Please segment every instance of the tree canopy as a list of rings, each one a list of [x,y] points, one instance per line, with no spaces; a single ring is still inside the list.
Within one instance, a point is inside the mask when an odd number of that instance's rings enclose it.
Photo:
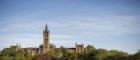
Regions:
[[[103,49],[99,48],[101,49],[97,49],[93,46],[91,45],[87,45],[89,46],[85,47],[85,51],[80,53],[75,52],[71,52],[66,48],[61,47],[61,51],[60,49],[51,49],[48,53],[44,54],[40,54],[33,56],[29,53],[27,52],[22,51],[24,50],[16,50],[16,47],[14,46],[9,47],[11,48],[4,48],[1,52],[0,56],[0,60],[140,60],[140,50],[134,54],[129,54],[126,52],[115,50],[109,50]]]

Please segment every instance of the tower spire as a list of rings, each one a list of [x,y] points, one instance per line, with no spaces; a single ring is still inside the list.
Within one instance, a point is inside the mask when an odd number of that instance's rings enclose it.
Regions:
[[[46,23],[45,30],[48,30],[47,24]]]
[[[45,27],[45,32],[48,32],[48,28],[47,23]]]

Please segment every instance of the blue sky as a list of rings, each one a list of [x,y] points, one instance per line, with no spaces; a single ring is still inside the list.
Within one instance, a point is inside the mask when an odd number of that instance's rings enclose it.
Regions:
[[[115,49],[125,51],[131,53],[135,53],[139,48],[140,50],[140,19],[140,1],[138,0],[0,0],[0,50],[6,47],[8,47],[12,45],[16,45],[16,43],[20,43],[22,47],[37,47],[41,44],[43,43],[43,38],[42,34],[46,24],[48,24],[48,27],[50,31],[50,37],[51,43],[55,44],[58,47],[62,45],[65,47],[74,47],[76,42],[80,44],[82,43],[86,45],[89,44],[93,45],[97,48],[102,48],[110,50],[111,49]]]

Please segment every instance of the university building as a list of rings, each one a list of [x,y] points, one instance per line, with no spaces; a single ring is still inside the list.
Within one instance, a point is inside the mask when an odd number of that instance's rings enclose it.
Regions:
[[[43,37],[44,41],[43,39],[43,44],[41,45],[37,48],[32,48],[34,47],[30,48],[21,48],[21,47],[18,43],[16,47],[17,49],[18,51],[19,49],[32,54],[32,55],[41,54],[49,52],[49,50],[51,50],[56,49],[61,50],[61,46],[60,48],[56,48],[55,45],[51,44],[50,43],[50,33],[47,26],[46,24],[45,29],[43,32]],[[75,52],[80,53],[85,51],[85,49],[83,44],[79,44],[79,45],[76,43],[74,48],[65,48],[70,52]]]

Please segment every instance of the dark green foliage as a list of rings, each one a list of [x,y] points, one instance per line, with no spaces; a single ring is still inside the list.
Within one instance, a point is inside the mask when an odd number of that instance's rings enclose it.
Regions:
[[[12,60],[13,58],[7,55],[2,55],[4,56],[0,56],[0,60]]]
[[[32,59],[31,54],[30,54],[26,52],[21,51],[23,50],[18,50],[17,52],[16,47],[17,46],[10,46],[12,47],[3,49],[0,55],[0,60],[31,60]]]
[[[101,49],[97,49],[93,46],[92,45],[88,45],[85,49],[85,51],[80,53],[72,52],[71,53],[68,49],[61,47],[61,49],[52,49],[46,54],[40,54],[33,57],[32,57],[30,53],[25,52],[21,50],[16,51],[16,48],[13,46],[9,48],[6,48],[2,50],[0,56],[0,60],[140,60],[140,50],[134,54],[128,54],[128,53],[116,50],[109,50]]]
[[[129,55],[128,59],[129,57],[129,60],[140,60],[140,49],[139,51],[132,55]]]
[[[46,54],[40,54],[35,56],[31,59],[34,60],[51,60],[51,57]]]
[[[4,50],[1,52],[1,55],[7,55],[14,56],[15,50],[16,52],[16,47],[14,46],[12,46],[9,48],[2,49]]]

